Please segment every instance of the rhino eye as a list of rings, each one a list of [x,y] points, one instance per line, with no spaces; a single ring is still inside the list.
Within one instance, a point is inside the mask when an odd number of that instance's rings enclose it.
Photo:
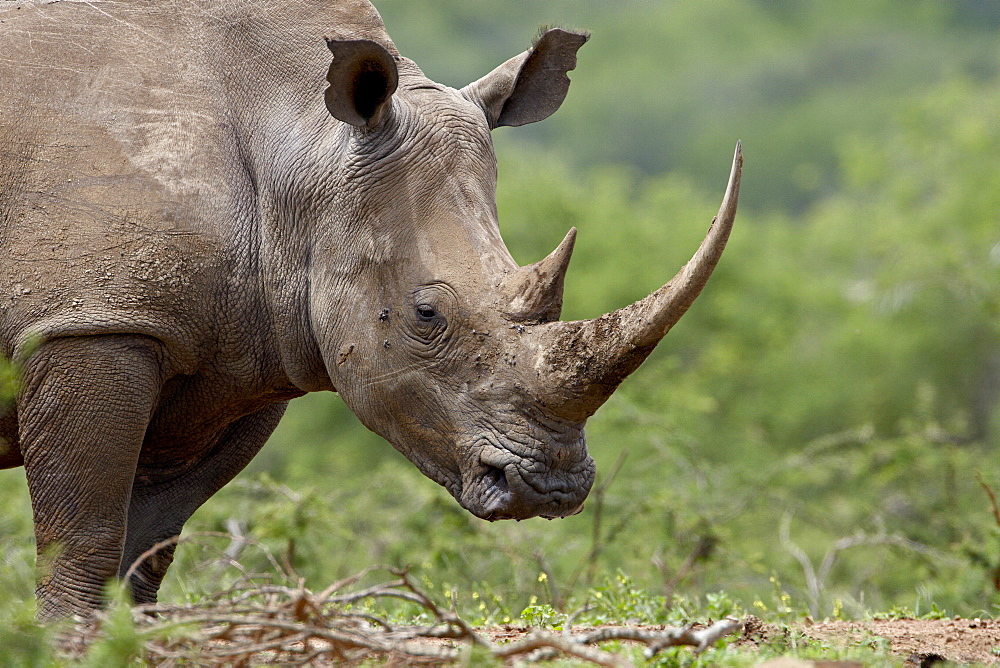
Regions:
[[[426,322],[434,319],[436,315],[434,308],[426,304],[417,305],[416,311],[419,319]]]

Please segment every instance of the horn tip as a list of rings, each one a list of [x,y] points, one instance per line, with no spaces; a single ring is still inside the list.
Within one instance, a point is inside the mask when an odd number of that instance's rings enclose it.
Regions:
[[[742,147],[742,142],[738,140],[736,147],[730,175],[720,215],[721,216],[723,211],[729,209],[730,201],[734,209],[739,193],[743,162]]]
[[[571,227],[564,238],[546,259],[557,259],[562,264],[567,264],[574,248],[577,232],[576,227]]]

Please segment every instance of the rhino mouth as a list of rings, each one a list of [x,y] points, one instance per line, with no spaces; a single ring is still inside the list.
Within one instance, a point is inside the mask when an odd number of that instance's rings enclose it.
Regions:
[[[555,463],[518,455],[505,448],[489,445],[481,449],[476,459],[463,472],[461,489],[455,495],[460,504],[475,516],[490,521],[509,519],[520,520],[538,516],[549,519],[571,516],[581,511],[594,481],[595,465],[581,441],[573,446],[576,455],[569,460]]]

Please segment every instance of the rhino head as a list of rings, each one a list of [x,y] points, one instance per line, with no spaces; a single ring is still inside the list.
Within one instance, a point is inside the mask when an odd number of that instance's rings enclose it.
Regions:
[[[697,253],[666,285],[634,304],[592,320],[560,323],[563,283],[575,239],[574,229],[547,258],[526,267],[517,266],[500,236],[495,198],[496,162],[489,132],[499,126],[515,126],[541,120],[555,111],[565,98],[577,51],[588,36],[556,29],[545,32],[531,48],[460,91],[433,82],[389,45],[365,40],[327,42],[334,59],[327,76],[326,107],[335,120],[333,184],[320,197],[328,214],[314,236],[309,313],[311,327],[332,385],[367,427],[380,434],[475,515],[486,520],[563,517],[580,511],[594,480],[595,466],[585,446],[584,424],[630,372],[636,369],[700,293],[722,252],[735,217],[741,161],[738,147],[722,209]]]

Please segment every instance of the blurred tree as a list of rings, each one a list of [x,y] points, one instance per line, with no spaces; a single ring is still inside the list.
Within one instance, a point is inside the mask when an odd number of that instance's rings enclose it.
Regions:
[[[718,160],[739,137],[743,140],[755,168],[747,171],[743,205],[756,210],[796,212],[837,189],[837,142],[845,133],[876,132],[890,120],[900,98],[959,74],[984,82],[997,74],[1000,61],[996,56],[996,3],[967,1],[950,3],[928,0],[900,3],[889,0],[848,0],[834,3],[725,0],[718,2],[637,0],[626,4],[563,0],[486,5],[470,0],[442,3],[423,0],[380,0],[376,3],[401,51],[418,62],[430,77],[459,88],[526,47],[539,25],[553,24],[590,29],[594,36],[581,53],[571,92],[556,121],[496,133],[501,150],[509,150],[525,140],[572,157],[576,166],[623,162],[650,174],[681,169],[703,189],[715,184]]]

